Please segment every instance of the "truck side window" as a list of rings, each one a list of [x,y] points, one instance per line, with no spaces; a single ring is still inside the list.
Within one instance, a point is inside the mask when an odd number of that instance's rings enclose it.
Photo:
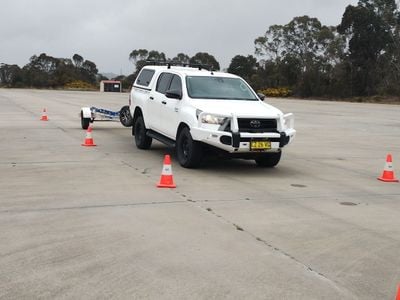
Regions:
[[[171,81],[171,80],[174,75],[170,73],[163,73],[159,76],[157,84],[156,91],[163,94],[167,91],[170,85]]]
[[[143,69],[140,74],[136,81],[136,83],[137,85],[146,86],[146,87],[149,86],[150,83],[153,76],[155,72],[154,70]]]
[[[182,92],[182,83],[180,77],[178,75],[174,75],[170,85],[169,90],[174,90]]]

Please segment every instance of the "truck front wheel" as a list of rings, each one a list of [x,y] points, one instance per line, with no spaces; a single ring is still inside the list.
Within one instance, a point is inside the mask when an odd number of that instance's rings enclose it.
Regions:
[[[134,135],[137,148],[142,149],[149,149],[151,146],[152,142],[152,138],[147,136],[146,133],[147,130],[142,116],[138,116],[134,125],[135,135]]]
[[[193,140],[190,132],[189,128],[185,127],[180,132],[177,139],[176,147],[178,160],[181,166],[187,168],[195,168],[199,166],[201,162],[203,155],[202,143]]]
[[[279,152],[273,153],[266,153],[261,156],[256,158],[255,160],[256,164],[260,167],[268,168],[272,168],[276,166],[279,162],[281,158],[282,153],[280,150]]]

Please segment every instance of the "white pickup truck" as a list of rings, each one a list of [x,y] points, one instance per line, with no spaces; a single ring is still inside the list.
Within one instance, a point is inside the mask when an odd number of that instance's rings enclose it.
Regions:
[[[292,142],[296,134],[293,114],[284,114],[278,109],[263,102],[264,96],[256,93],[245,81],[238,76],[226,73],[209,71],[200,67],[184,67],[167,64],[145,66],[141,71],[132,87],[130,97],[130,110],[133,121],[132,134],[139,149],[150,149],[153,138],[158,140],[169,146],[176,148],[178,161],[183,167],[194,168],[199,166],[205,153],[211,149],[215,153],[223,154],[228,156],[246,159],[254,159],[258,166],[265,167],[274,167],[279,163],[283,147]]]

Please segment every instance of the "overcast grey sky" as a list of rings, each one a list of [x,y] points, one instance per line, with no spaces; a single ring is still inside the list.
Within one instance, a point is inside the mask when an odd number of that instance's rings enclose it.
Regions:
[[[165,52],[170,59],[180,52],[193,56],[197,52],[207,52],[215,56],[222,68],[226,68],[234,56],[238,54],[245,55],[254,54],[254,39],[263,34],[270,25],[288,23],[293,17],[305,15],[316,17],[325,25],[338,25],[347,5],[356,4],[357,0],[190,0],[33,0],[16,0],[10,1],[2,0],[0,14],[0,63],[25,65],[33,54],[45,53],[51,56],[69,58],[76,53],[96,63],[100,71],[128,74],[132,72],[133,66],[128,57],[131,50],[141,48]]]

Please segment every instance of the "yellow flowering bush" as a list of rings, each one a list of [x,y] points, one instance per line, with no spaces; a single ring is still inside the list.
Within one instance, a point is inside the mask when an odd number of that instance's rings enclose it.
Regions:
[[[84,90],[96,90],[96,87],[86,82],[79,80],[75,81],[74,81],[67,83],[64,87],[65,89],[69,89]]]
[[[281,87],[277,88],[268,88],[262,89],[258,91],[268,97],[286,97],[291,96],[292,92],[293,91],[286,87]]]

